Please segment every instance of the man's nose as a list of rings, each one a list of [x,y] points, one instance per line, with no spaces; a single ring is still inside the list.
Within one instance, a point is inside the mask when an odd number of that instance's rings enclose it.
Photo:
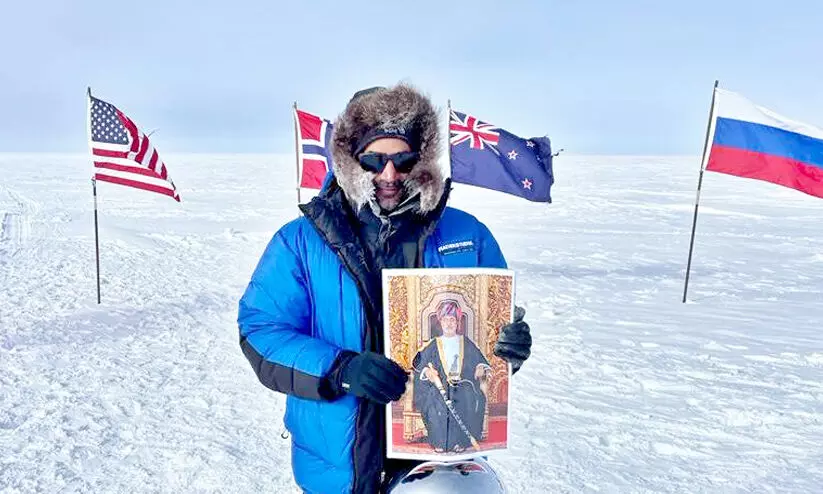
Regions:
[[[380,180],[391,182],[398,180],[398,173],[392,161],[390,159],[386,165],[383,171],[380,175]]]

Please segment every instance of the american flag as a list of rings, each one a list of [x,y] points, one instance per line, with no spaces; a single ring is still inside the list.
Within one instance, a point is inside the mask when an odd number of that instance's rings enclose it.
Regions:
[[[95,179],[107,182],[167,195],[179,202],[180,197],[173,182],[168,175],[167,169],[147,136],[129,118],[113,105],[89,95],[89,131],[90,147],[94,159]]]
[[[294,112],[298,144],[297,148],[300,179],[300,187],[311,189],[321,189],[325,178],[332,165],[332,159],[330,149],[330,142],[333,129],[333,124],[328,120],[307,112],[299,110],[295,107]]]

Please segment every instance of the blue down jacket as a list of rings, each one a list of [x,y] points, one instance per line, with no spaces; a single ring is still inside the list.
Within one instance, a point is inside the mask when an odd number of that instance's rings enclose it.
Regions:
[[[240,301],[238,319],[241,348],[261,382],[270,389],[287,394],[285,424],[291,435],[293,473],[297,483],[306,493],[376,492],[383,461],[385,436],[383,407],[350,395],[332,396],[325,390],[324,379],[342,350],[382,351],[382,323],[379,276],[368,276],[359,260],[365,251],[358,247],[341,205],[342,191],[333,186],[303,208],[304,216],[285,225],[275,234],[266,248]],[[496,241],[486,226],[468,213],[445,206],[445,196],[421,244],[418,267],[506,267],[506,262]]]

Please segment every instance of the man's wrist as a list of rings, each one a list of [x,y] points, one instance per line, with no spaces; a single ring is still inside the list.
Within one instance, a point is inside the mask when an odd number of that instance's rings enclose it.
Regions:
[[[359,353],[348,350],[342,350],[335,359],[327,372],[321,380],[319,392],[322,397],[330,401],[338,398],[349,391],[350,383],[344,383],[344,377],[346,368],[351,360],[356,357]]]

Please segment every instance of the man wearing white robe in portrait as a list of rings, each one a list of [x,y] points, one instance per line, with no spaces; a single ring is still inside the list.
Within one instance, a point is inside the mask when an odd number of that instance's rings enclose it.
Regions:
[[[485,412],[488,378],[491,368],[488,361],[476,345],[465,335],[458,334],[458,328],[463,315],[459,305],[454,300],[445,300],[437,307],[436,315],[444,334],[431,339],[415,356],[412,363],[415,373],[413,401],[415,409],[420,412],[427,431],[427,440],[437,452],[461,452],[472,445],[471,439],[461,427],[446,405],[446,400],[450,400],[454,409],[473,439],[480,440]]]

